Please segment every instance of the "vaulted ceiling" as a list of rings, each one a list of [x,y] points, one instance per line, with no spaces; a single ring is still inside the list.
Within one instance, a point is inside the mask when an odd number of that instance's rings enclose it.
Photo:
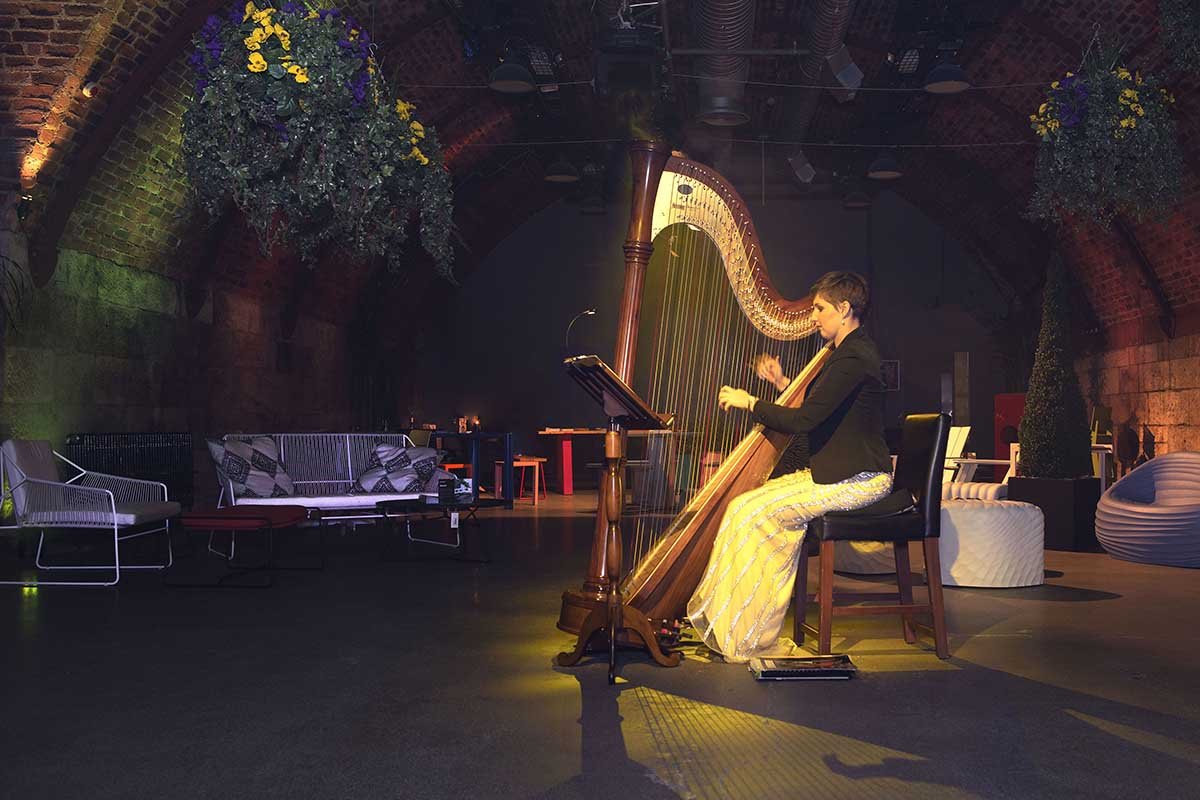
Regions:
[[[693,120],[711,95],[701,58],[678,51],[712,45],[712,29],[699,20],[696,2],[669,0],[640,12],[647,31],[672,52],[662,80],[676,144],[698,159],[719,163],[747,147],[766,154],[771,169],[790,174],[788,158],[801,148],[816,177],[794,191],[872,190],[860,177],[881,144],[926,146],[895,149],[905,177],[889,185],[960,240],[1017,307],[1026,304],[1042,282],[1048,252],[1058,246],[1078,278],[1088,327],[1129,341],[1170,326],[1197,327],[1200,275],[1199,191],[1200,76],[1174,73],[1159,40],[1157,0],[748,0],[723,23],[729,30],[748,20],[741,46],[772,52],[747,59],[744,126],[715,128]],[[15,192],[22,183],[34,196],[31,237],[35,269],[44,280],[59,245],[84,242],[117,261],[164,270],[162,252],[198,235],[178,172],[178,118],[191,90],[184,60],[192,36],[208,14],[227,5],[227,0],[64,2],[0,2],[0,190]],[[564,155],[600,182],[621,164],[621,145],[652,110],[628,94],[596,91],[598,42],[619,24],[620,1],[355,0],[342,5],[373,32],[386,75],[440,133],[456,185],[456,221],[466,243],[459,274],[538,210],[563,196],[563,189],[544,180],[545,165]],[[1109,38],[1120,38],[1129,64],[1167,76],[1173,86],[1188,166],[1184,200],[1165,224],[1147,223],[1116,232],[1092,228],[1045,230],[1022,217],[1032,186],[1035,140],[1026,122],[1046,82],[1077,65],[1097,26]],[[826,89],[797,88],[815,83],[804,56],[778,53],[808,47],[842,7],[845,44],[866,89],[846,103]],[[505,96],[485,88],[498,51],[515,40],[539,45],[551,58],[557,90]],[[918,89],[928,67],[942,59],[959,62],[976,89],[952,96],[931,96]],[[93,81],[96,87],[90,100],[80,90]]]

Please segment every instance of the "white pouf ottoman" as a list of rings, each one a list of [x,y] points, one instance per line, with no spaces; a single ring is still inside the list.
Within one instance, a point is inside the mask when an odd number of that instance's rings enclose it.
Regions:
[[[1042,512],[1037,506],[1024,502],[970,499],[942,501],[941,535],[939,551],[943,585],[955,586],[997,588],[1043,585],[1044,581],[1044,521]]]
[[[894,550],[892,543],[880,542],[863,542],[835,541],[834,569],[838,572],[857,575],[895,574]]]

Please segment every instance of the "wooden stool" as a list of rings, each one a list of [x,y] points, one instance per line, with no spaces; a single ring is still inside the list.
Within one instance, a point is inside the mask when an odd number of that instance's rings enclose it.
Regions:
[[[468,478],[473,477],[472,472],[472,467],[470,463],[462,462],[452,462],[448,463],[443,463],[438,466],[443,469],[450,472],[454,472],[456,470],[463,470]]]
[[[521,470],[521,478],[520,487],[514,500],[523,498],[523,494],[525,475],[524,468],[533,468],[533,505],[537,506],[539,495],[539,483],[541,488],[541,494],[548,497],[545,486],[544,463],[548,460],[543,457],[516,455],[513,461],[514,470]],[[504,461],[499,459],[495,464],[495,480],[496,494],[500,497],[502,484]]]

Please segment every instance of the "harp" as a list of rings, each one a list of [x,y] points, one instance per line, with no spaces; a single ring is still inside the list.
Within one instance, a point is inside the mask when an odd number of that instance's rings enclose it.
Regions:
[[[748,415],[720,413],[715,400],[720,384],[760,388],[754,393],[794,407],[829,354],[809,319],[811,296],[787,301],[769,281],[760,241],[745,203],[730,184],[710,167],[688,160],[660,143],[639,142],[632,144],[633,202],[625,249],[626,269],[612,369],[624,383],[635,386],[655,411],[674,415],[674,431],[664,436],[648,437],[641,468],[656,471],[638,514],[623,536],[631,567],[618,587],[627,612],[650,624],[639,629],[659,632],[685,615],[686,604],[702,576],[724,511],[734,497],[765,482],[790,438],[751,424]],[[580,589],[564,591],[558,628],[577,634],[589,612],[605,603],[613,579],[605,560],[606,511],[600,502],[587,576]],[[779,396],[754,376],[753,354],[764,351],[779,356],[792,382]],[[662,654],[658,641],[643,641],[659,664],[678,663]],[[641,358],[652,362],[635,379],[634,360]]]

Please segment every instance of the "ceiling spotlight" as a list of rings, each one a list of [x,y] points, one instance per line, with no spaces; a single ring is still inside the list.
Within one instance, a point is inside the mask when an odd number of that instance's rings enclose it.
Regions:
[[[553,183],[574,183],[580,181],[580,174],[573,164],[565,159],[560,157],[545,168],[544,180]]]
[[[948,63],[942,63],[934,67],[928,74],[925,80],[924,87],[925,91],[932,94],[956,94],[968,89],[971,85],[964,72],[960,66]]]
[[[512,61],[505,61],[497,66],[492,72],[489,81],[490,88],[498,92],[509,94],[518,94],[532,92],[536,87],[532,73],[525,67]]]
[[[867,176],[872,179],[877,180],[893,180],[902,177],[903,173],[898,163],[892,154],[885,152],[877,156],[868,167]]]
[[[99,87],[97,81],[88,81],[83,86],[81,90],[82,95],[87,98],[92,98],[96,93]]]
[[[807,159],[802,150],[798,150],[787,158],[788,161],[797,179],[806,184],[810,184],[815,177],[815,170]]]
[[[919,65],[920,59],[920,54],[918,50],[914,48],[910,48],[903,53],[900,57],[897,64],[897,71],[903,75],[907,75],[915,73]]]

